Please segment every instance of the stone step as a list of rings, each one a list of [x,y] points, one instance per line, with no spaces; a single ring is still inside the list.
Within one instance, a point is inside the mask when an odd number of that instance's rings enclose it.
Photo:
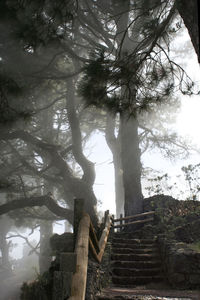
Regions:
[[[129,286],[140,285],[147,284],[153,282],[158,282],[163,281],[164,277],[163,276],[159,274],[159,275],[140,276],[112,276],[112,283],[118,286]]]
[[[155,268],[159,268],[161,266],[161,262],[159,258],[158,260],[154,260],[138,261],[140,260],[134,261],[111,261],[111,268],[128,268],[126,269],[133,268],[138,268],[142,269],[142,268],[146,269],[151,268],[149,269]]]
[[[156,245],[156,243],[154,239],[133,239],[114,237],[112,241],[112,244],[120,243],[127,244],[143,245],[146,245],[151,244]]]
[[[143,269],[135,268],[113,268],[112,270],[112,274],[118,276],[132,276],[130,277],[139,276],[149,276],[160,275],[162,272],[161,268],[159,267],[155,268],[141,268]]]
[[[154,250],[155,248],[155,250],[159,248],[157,246],[154,242],[154,244],[131,244],[127,242],[127,244],[121,243],[112,243],[112,248],[123,248],[125,247],[131,249],[150,249]]]
[[[113,254],[158,254],[158,249],[154,248],[156,249],[146,249],[148,248],[142,249],[126,248],[113,248],[112,251]]]
[[[96,296],[96,300],[103,300],[131,299],[137,300],[142,299],[152,299],[152,300],[165,298],[163,299],[175,299],[179,300],[183,299],[198,300],[200,299],[200,291],[192,291],[184,290],[186,291],[178,290],[171,290],[168,286],[161,290],[153,289],[146,289],[132,288],[122,287],[120,288],[116,287],[112,287],[104,289],[102,291],[101,295]]]
[[[142,237],[142,235],[141,231],[137,231],[139,232],[117,232],[113,234],[113,238],[119,238],[132,239],[145,239],[143,238]],[[150,240],[155,241],[156,239],[157,238],[153,236],[153,237],[147,239]],[[138,238],[138,236],[141,236],[141,237],[141,238]]]
[[[155,254],[111,254],[111,260],[120,261],[142,261],[140,260],[144,261],[155,260],[159,260],[159,256]]]

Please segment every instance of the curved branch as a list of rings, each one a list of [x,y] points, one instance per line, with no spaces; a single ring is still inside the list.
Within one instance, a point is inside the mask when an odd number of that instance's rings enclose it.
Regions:
[[[94,181],[95,173],[94,168],[94,164],[87,159],[81,151],[84,165],[84,175],[82,179],[80,179],[74,176],[69,165],[67,163],[61,156],[58,150],[61,150],[59,146],[49,144],[33,136],[29,133],[25,131],[19,130],[12,132],[7,132],[2,130],[0,133],[0,140],[21,139],[27,143],[29,143],[36,147],[38,153],[41,153],[42,157],[46,152],[50,157],[52,166],[59,170],[59,174],[62,178],[61,181],[54,177],[57,182],[63,184],[64,191],[68,190],[73,193],[75,198],[80,198],[84,196],[87,200],[85,208],[88,213],[92,216],[96,216],[95,209],[96,202],[96,198],[92,188],[92,185]],[[41,174],[44,179],[49,179],[45,174]],[[81,162],[77,160],[79,156],[75,157],[75,158],[78,163]],[[78,150],[82,149],[81,140],[80,141],[80,149]],[[80,153],[78,152],[77,155]],[[73,146],[74,148],[74,142]]]
[[[0,205],[0,215],[2,215],[14,210],[21,209],[21,208],[39,206],[39,207],[44,206],[45,206],[53,213],[58,216],[62,217],[66,219],[71,223],[72,223],[73,219],[73,212],[72,210],[61,207],[55,202],[53,198],[52,199],[49,195],[46,195],[42,196],[25,198],[21,198],[14,200],[11,201],[2,205]]]
[[[28,238],[24,236],[19,233],[18,233],[14,235],[8,235],[10,236],[6,237],[6,239],[17,238],[18,238],[18,237],[23,239],[31,249],[31,251],[29,251],[29,255],[33,253],[33,252],[37,254],[35,255],[38,255],[39,257],[40,252],[36,250],[39,248],[39,243],[36,243],[38,244],[34,247],[29,241]]]
[[[82,145],[82,139],[80,127],[80,123],[76,112],[75,105],[75,96],[74,98],[75,91],[73,85],[74,87],[72,80],[71,80],[69,81],[68,82],[68,94],[66,106],[67,106],[67,113],[72,135],[72,144],[73,142],[72,148],[73,154],[75,159],[82,169],[84,174],[82,179],[91,186],[93,185],[95,180],[95,176],[94,163],[93,163],[86,158],[83,152]]]

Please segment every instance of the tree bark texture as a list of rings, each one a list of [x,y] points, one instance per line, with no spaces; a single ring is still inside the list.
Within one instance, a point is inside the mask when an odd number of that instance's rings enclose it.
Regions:
[[[85,198],[85,210],[90,216],[94,224],[98,223],[97,222],[96,213],[96,208],[97,200],[93,190],[93,186],[95,179],[95,172],[94,163],[88,160],[84,154],[82,144],[82,138],[80,126],[80,122],[77,113],[76,108],[75,85],[75,80],[69,79],[67,86],[67,99],[66,104],[67,110],[67,114],[71,130],[72,140],[72,149],[73,155],[76,161],[80,166],[83,172],[83,176],[79,181],[79,185],[76,184],[73,189],[75,193],[76,198]]]
[[[123,169],[123,173],[125,196],[125,202],[124,206],[125,216],[133,215],[139,213],[143,212],[143,199],[141,187],[141,168],[140,155],[141,155],[139,147],[138,126],[138,122],[136,118],[127,116],[125,113],[122,113],[121,118],[121,156]]]

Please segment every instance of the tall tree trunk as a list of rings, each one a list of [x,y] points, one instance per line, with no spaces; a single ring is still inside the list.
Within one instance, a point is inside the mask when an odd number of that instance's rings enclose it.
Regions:
[[[116,216],[119,217],[121,213],[122,215],[124,212],[124,191],[122,167],[121,159],[120,140],[120,135],[118,134],[117,138],[115,135],[115,117],[110,115],[108,112],[107,117],[105,135],[107,144],[112,152],[114,169],[115,183],[115,194],[116,212]]]
[[[42,274],[46,271],[47,271],[50,266],[51,260],[51,250],[49,241],[51,236],[52,236],[53,232],[52,226],[52,222],[50,221],[42,221],[40,224],[40,249],[39,262],[40,274]]]
[[[75,90],[76,80],[70,78],[67,83],[67,99],[66,104],[68,120],[70,125],[72,138],[72,150],[75,161],[78,163],[82,170],[83,174],[79,182],[79,186],[74,187],[75,193],[77,198],[85,198],[85,210],[91,217],[94,224],[97,224],[97,220],[96,209],[97,200],[93,190],[93,186],[95,179],[95,170],[94,163],[88,160],[83,151],[82,142],[82,138],[80,126],[80,121],[78,115],[77,115]]]
[[[3,265],[6,269],[10,269],[11,270],[10,266],[9,257],[9,244],[6,240],[6,236],[4,235],[0,235],[0,248],[2,256],[2,267]]]
[[[143,199],[141,187],[141,164],[140,157],[141,155],[139,145],[138,126],[138,122],[136,118],[128,116],[126,113],[122,113],[121,116],[121,148],[121,155],[123,172],[123,176],[125,195],[125,199],[124,210],[126,216],[135,214],[143,212]]]
[[[139,147],[138,124],[136,117],[136,115],[131,117],[128,111],[122,111],[120,118],[120,136],[121,160],[123,173],[124,193],[124,211],[126,216],[143,212],[143,199],[141,185],[141,163],[140,161],[141,155]],[[126,57],[130,50],[129,47],[129,40],[127,30],[129,16],[130,0],[121,1],[113,0],[113,4],[115,9],[115,15],[119,17],[116,18],[117,30],[117,41],[121,50],[121,54],[120,52],[121,59],[126,58]],[[121,93],[123,96],[122,102],[122,106],[128,107],[131,97],[134,101],[133,97],[136,97],[136,92],[134,84],[132,82],[131,86],[126,86],[122,87]],[[134,29],[134,39],[137,41],[139,21],[135,25],[136,29]],[[130,72],[133,66],[133,61],[130,67]],[[127,73],[129,69],[127,65]],[[126,83],[129,85],[129,82]]]
[[[0,221],[0,244],[1,256],[2,256],[1,260],[1,264],[5,270],[4,275],[4,280],[12,271],[11,266],[9,258],[9,253],[10,243],[6,241],[6,236],[10,229],[11,225],[10,218],[9,218],[5,215],[6,216],[1,216]]]

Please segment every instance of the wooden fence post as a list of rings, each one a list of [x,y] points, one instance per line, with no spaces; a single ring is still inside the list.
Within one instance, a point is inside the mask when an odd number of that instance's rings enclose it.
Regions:
[[[107,210],[106,212],[105,210],[104,217],[104,228],[105,228],[107,217],[109,214],[109,210]]]
[[[84,199],[75,199],[74,202],[74,220],[73,225],[74,241],[74,246],[75,248],[76,241],[78,230],[79,224],[81,219],[83,215],[84,209]]]
[[[124,224],[123,223],[123,220],[120,220],[120,225]],[[120,214],[120,218],[123,218],[123,214]],[[122,231],[122,227],[121,226],[120,231]]]

